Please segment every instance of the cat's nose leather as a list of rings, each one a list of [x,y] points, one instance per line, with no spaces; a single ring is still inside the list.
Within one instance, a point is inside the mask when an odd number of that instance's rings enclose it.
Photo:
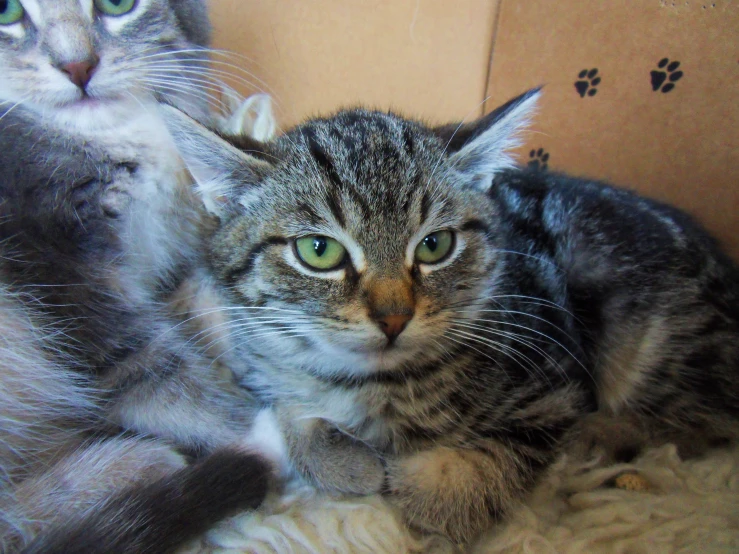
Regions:
[[[401,334],[414,315],[415,307],[415,302],[412,284],[408,278],[386,278],[368,277],[366,286],[369,316],[379,327],[391,343]]]
[[[60,67],[61,71],[65,73],[73,84],[84,90],[90,81],[98,63],[97,59],[94,58],[65,64]]]
[[[412,314],[391,314],[377,319],[377,322],[381,329],[392,343],[403,331],[413,316]]]

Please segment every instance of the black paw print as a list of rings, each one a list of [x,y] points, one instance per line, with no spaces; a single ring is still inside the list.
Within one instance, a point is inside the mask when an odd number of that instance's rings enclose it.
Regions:
[[[661,90],[662,93],[668,93],[675,87],[674,83],[682,78],[683,72],[677,70],[680,65],[679,61],[670,62],[668,58],[664,58],[658,62],[658,69],[665,69],[662,71],[654,70],[650,72],[651,78],[651,82],[653,91]],[[670,81],[666,83],[666,85],[664,81]]]
[[[601,78],[597,76],[598,72],[597,68],[591,69],[583,69],[578,75],[579,80],[574,83],[576,90],[583,99],[586,95],[590,96],[594,96],[597,92],[596,86],[601,82]]]
[[[551,155],[542,148],[537,149],[539,150],[533,149],[531,150],[529,156],[530,160],[527,165],[531,168],[535,170],[539,170],[546,171],[548,167],[548,161]]]

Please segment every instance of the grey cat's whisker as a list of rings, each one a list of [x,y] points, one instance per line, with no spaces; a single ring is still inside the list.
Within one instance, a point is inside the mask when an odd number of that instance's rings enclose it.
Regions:
[[[482,337],[477,334],[452,327],[448,330],[456,336],[482,344],[484,344],[496,351],[506,356],[517,364],[523,369],[532,375],[537,374],[549,381],[541,367],[540,367],[527,356],[514,347],[486,337]]]
[[[220,306],[212,308],[206,308],[199,310],[191,310],[194,312],[207,312],[232,311],[257,310],[272,311],[276,311],[293,314],[302,315],[306,313],[300,310],[271,306],[257,306],[240,305],[236,306]]]
[[[159,71],[155,72],[147,71],[147,79],[155,78],[168,80],[175,83],[182,83],[189,84],[196,83],[201,86],[199,88],[207,90],[211,92],[218,92],[218,81],[216,81],[204,78],[190,77],[183,77],[182,74],[188,73],[184,71],[175,72],[173,69],[170,74],[164,71],[160,72]]]
[[[1,116],[0,114],[0,120],[4,119],[7,116],[17,108],[23,104],[28,98],[23,98],[23,99],[16,101],[11,107],[4,111]]]
[[[483,326],[461,321],[455,321],[455,326],[459,326],[479,331],[485,333],[508,338],[530,348],[541,355],[555,367],[559,370],[562,376],[567,377],[566,372],[559,362],[542,348],[530,341],[533,340],[540,340],[544,341],[544,339],[537,339],[524,335],[493,329]],[[546,374],[542,370],[541,375],[546,378]]]
[[[500,361],[489,354],[470,344],[466,337],[458,336],[453,333],[456,338],[449,336],[449,330],[446,330],[443,336],[445,339],[465,348],[472,350],[490,361],[501,370],[502,368]],[[503,372],[504,377],[510,381],[512,378]],[[514,362],[518,364],[520,362],[516,361]]]
[[[507,309],[479,309],[478,312],[483,313],[495,313],[512,314],[524,316],[529,317],[542,322],[553,328],[561,333],[568,338],[572,339],[572,337],[563,329],[549,320],[548,319],[525,312]]]
[[[225,58],[236,58],[242,61],[246,61],[250,63],[258,64],[255,60],[243,54],[221,49],[204,48],[200,49],[183,49],[171,50],[153,55],[142,56],[140,59],[149,59],[159,57],[165,55],[171,55],[176,56],[180,59],[188,60],[188,58],[181,58],[179,54],[205,54],[203,61],[207,63],[211,63],[214,61],[211,55],[221,56]],[[202,58],[196,58],[196,60],[200,60]],[[242,70],[247,71],[245,70],[239,66]]]
[[[583,369],[590,374],[588,368],[565,346],[563,344],[547,334],[532,328],[519,324],[507,321],[484,319],[480,318],[477,321],[502,325],[506,325],[515,327],[532,332],[555,344],[561,348]]]
[[[201,86],[196,83],[189,83],[185,80],[165,79],[160,79],[151,76],[147,76],[146,81],[147,84],[152,84],[156,87],[175,90],[190,94],[198,94],[208,99],[211,104],[218,107],[225,106],[224,101],[210,90]]]
[[[218,324],[209,326],[194,334],[190,338],[187,342],[191,342],[205,336],[213,335],[221,330],[225,327],[228,331],[248,327],[256,327],[265,326],[271,324],[294,323],[297,321],[293,318],[283,318],[279,319],[267,319],[260,321],[247,321],[239,320],[222,322]]]
[[[225,72],[215,71],[210,70],[204,71],[200,71],[192,69],[184,70],[173,67],[163,67],[146,67],[142,68],[150,75],[158,76],[168,78],[180,76],[196,76],[201,78],[201,82],[205,83],[212,87],[217,91],[222,92],[225,81],[232,81],[250,88],[256,88],[254,84],[248,80],[242,77],[229,74]]]
[[[213,346],[234,343],[234,345],[221,354],[224,354],[242,346],[244,341],[237,340],[244,336],[251,338],[259,338],[271,336],[274,334],[287,337],[293,336],[294,333],[302,333],[307,330],[301,329],[294,329],[290,328],[261,330],[265,328],[256,327],[256,332],[254,328],[246,329],[233,329],[228,331],[224,334],[220,333],[214,338],[203,344],[198,345],[199,350],[203,352],[208,352]],[[201,338],[206,341],[210,335],[207,335]]]
[[[212,69],[206,69],[200,70],[192,68],[188,69],[166,66],[145,65],[141,68],[149,73],[162,76],[168,78],[179,75],[196,75],[202,77],[211,77],[207,82],[216,89],[221,90],[224,82],[234,82],[253,89],[258,89],[255,83],[244,77],[229,72]],[[275,100],[275,106],[279,104]]]
[[[173,85],[168,81],[162,81],[158,82],[150,83],[149,90],[153,92],[160,93],[163,91],[178,92],[190,95],[195,95],[194,91],[199,90],[195,87],[188,87],[181,85]],[[209,106],[218,110],[224,109],[225,105],[220,99],[210,94],[203,94],[203,100],[207,102]]]
[[[515,298],[520,299],[519,302],[531,305],[538,305],[544,307],[550,307],[559,310],[576,319],[578,319],[576,315],[566,308],[552,301],[535,297],[523,295],[495,295],[488,298],[491,300],[496,300],[504,298]]]
[[[270,93],[270,95],[275,96],[274,92],[270,86],[264,81],[242,67],[229,62],[211,59],[206,61],[206,60],[183,58],[178,58],[183,61],[188,62],[198,62],[202,61],[207,64],[227,68],[234,71],[239,75],[244,75],[251,79],[253,79],[266,91]],[[155,56],[146,56],[140,59],[149,59]]]
[[[214,335],[220,334],[222,329],[226,329],[226,335],[223,335],[223,339],[227,338],[229,333],[249,327],[263,327],[272,324],[290,324],[310,322],[309,319],[303,320],[293,318],[269,318],[257,321],[241,319],[230,320],[206,327],[198,332],[191,335],[186,342],[188,344],[199,341],[201,339]],[[208,344],[213,345],[217,340]]]
[[[518,251],[505,249],[496,248],[490,250],[497,252],[516,255],[525,257],[533,259],[547,264],[553,267],[559,272],[563,273],[564,271],[558,264],[551,260],[547,259],[542,256],[527,253]]]
[[[246,341],[238,341],[238,344],[231,347],[214,358],[208,366],[211,367],[222,357],[230,353],[244,344],[256,338],[263,338],[267,336],[286,336],[290,338],[300,338],[307,337],[307,335],[301,334],[297,334],[293,331],[278,331],[271,334],[255,336],[248,336]],[[238,337],[230,337],[232,341],[237,338],[242,338],[237,336]]]
[[[217,94],[217,89],[202,85],[194,79],[190,80],[186,79],[168,78],[155,75],[147,75],[146,82],[155,87],[175,89],[176,87],[183,92],[195,95],[207,100],[210,105],[219,111],[226,112],[228,109],[228,105],[222,97]]]
[[[232,54],[235,58],[242,55],[225,50],[212,49],[203,47],[204,48],[193,48],[171,49],[151,55],[142,56],[141,59],[147,59],[170,55],[174,56],[178,56],[181,54],[206,54],[202,59],[206,62],[210,59],[209,54],[213,53]]]

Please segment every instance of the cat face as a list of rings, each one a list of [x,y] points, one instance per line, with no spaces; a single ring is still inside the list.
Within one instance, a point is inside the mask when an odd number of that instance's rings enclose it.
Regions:
[[[198,90],[192,59],[202,58],[194,49],[206,41],[209,29],[204,2],[196,0],[0,0],[0,97],[7,105],[19,103],[41,112],[72,111],[77,118],[89,112],[93,114],[119,103],[126,103],[151,97],[166,98],[186,110],[188,101],[195,103],[193,89]]]
[[[457,129],[453,140],[448,128],[432,130],[390,114],[356,110],[306,123],[261,150],[260,158],[249,157],[168,110],[166,118],[186,162],[223,222],[212,243],[212,262],[218,276],[232,291],[237,303],[248,308],[235,333],[244,340],[256,339],[285,356],[292,352],[320,360],[323,371],[365,374],[432,360],[444,354],[443,334],[455,320],[474,318],[476,309],[494,291],[497,265],[495,211],[484,195],[495,172],[511,164],[504,154],[535,103],[537,92],[532,92],[475,125]]]

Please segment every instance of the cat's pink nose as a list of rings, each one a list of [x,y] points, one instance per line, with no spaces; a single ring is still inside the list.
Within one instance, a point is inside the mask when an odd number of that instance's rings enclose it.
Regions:
[[[381,329],[392,343],[402,332],[412,318],[414,314],[395,314],[391,315],[387,315],[376,320]]]
[[[71,82],[81,89],[85,89],[92,77],[98,63],[97,58],[75,62],[62,65],[60,69],[67,75]]]

